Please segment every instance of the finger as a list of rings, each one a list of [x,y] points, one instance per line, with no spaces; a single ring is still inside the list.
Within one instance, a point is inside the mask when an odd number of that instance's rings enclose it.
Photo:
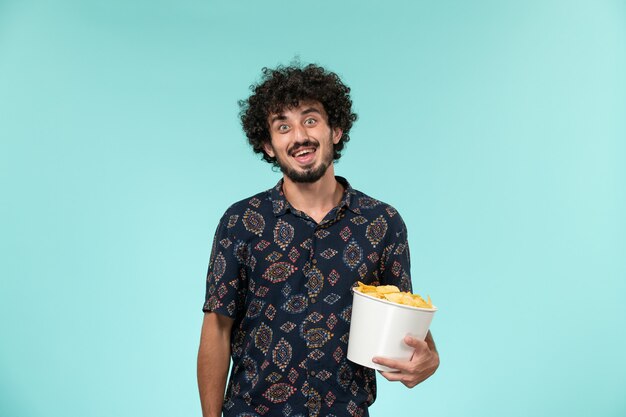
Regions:
[[[404,343],[411,347],[419,351],[425,350],[429,349],[427,344],[424,340],[420,340],[410,336],[405,336],[404,341]]]
[[[388,358],[380,357],[374,357],[372,360],[374,363],[385,366],[389,368],[396,369],[399,371],[407,371],[409,366],[410,362],[401,361]]]
[[[401,372],[397,372],[379,371],[380,374],[389,381],[402,381],[404,377],[404,376]]]

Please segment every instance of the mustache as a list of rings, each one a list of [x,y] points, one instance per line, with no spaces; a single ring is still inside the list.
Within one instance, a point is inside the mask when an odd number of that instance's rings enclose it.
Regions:
[[[294,144],[288,151],[289,154],[296,152],[300,149],[306,147],[313,147],[317,148],[319,146],[319,142],[308,139],[303,142]]]

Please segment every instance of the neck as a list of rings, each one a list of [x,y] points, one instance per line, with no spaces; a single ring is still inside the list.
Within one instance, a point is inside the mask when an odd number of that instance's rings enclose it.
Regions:
[[[313,183],[302,183],[294,182],[284,175],[283,187],[283,191],[287,200],[292,207],[307,214],[317,222],[321,222],[328,212],[334,208],[340,201],[344,190],[342,185],[336,181],[334,174],[334,166],[331,164],[326,171],[323,177]]]

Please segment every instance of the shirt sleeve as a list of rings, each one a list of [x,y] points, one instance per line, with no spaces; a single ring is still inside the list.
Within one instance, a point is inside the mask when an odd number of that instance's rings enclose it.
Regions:
[[[383,250],[380,266],[379,277],[382,285],[395,285],[402,291],[412,292],[412,287],[410,269],[410,255],[408,241],[408,234],[406,226],[399,213],[394,210],[390,210],[393,215],[388,218],[389,226],[386,236],[386,244]]]
[[[242,309],[247,279],[247,271],[243,262],[245,255],[245,242],[236,241],[232,219],[237,217],[229,215],[228,210],[220,221],[215,234],[207,273],[205,301],[203,307],[203,312],[215,312],[234,319]]]

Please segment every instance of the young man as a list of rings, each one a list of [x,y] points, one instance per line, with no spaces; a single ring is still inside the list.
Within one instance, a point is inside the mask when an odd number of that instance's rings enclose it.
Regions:
[[[350,89],[335,74],[315,65],[303,67],[294,66],[263,70],[264,76],[248,99],[240,102],[242,124],[251,145],[263,158],[281,169],[283,177],[275,187],[234,204],[224,214],[217,229],[208,270],[205,312],[198,358],[198,383],[204,416],[278,416],[282,417],[317,416],[366,416],[376,396],[375,372],[346,359],[352,299],[351,289],[358,280],[370,284],[393,284],[405,291],[411,291],[409,252],[405,224],[394,208],[353,189],[345,179],[334,175],[334,161],[339,159],[356,116],[351,109]],[[376,357],[375,362],[400,370],[396,372],[380,372],[386,378],[413,387],[433,374],[440,361],[430,333],[424,341],[407,338],[404,342],[415,349],[412,360],[405,362]],[[233,364],[225,396],[227,374],[231,357]]]

